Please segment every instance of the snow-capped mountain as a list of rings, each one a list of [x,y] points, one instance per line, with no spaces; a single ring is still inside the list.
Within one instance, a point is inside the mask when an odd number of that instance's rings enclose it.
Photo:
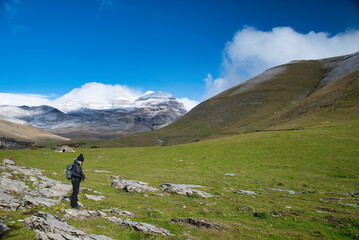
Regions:
[[[62,136],[73,138],[75,137],[102,138],[114,137],[139,132],[143,132],[161,128],[177,120],[187,112],[182,103],[178,102],[175,97],[168,93],[158,92],[150,92],[136,99],[123,101],[120,98],[113,100],[112,104],[105,105],[100,103],[85,103],[74,100],[74,101],[69,100],[58,109],[50,106],[12,106],[4,105],[0,106],[0,115],[4,119],[28,124]]]

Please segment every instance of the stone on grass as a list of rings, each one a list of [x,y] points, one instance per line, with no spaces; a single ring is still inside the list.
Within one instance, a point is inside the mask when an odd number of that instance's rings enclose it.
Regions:
[[[196,227],[214,228],[217,229],[223,229],[223,228],[222,224],[208,222],[204,220],[202,220],[191,218],[174,218],[170,220],[173,222],[181,222],[189,224]]]
[[[235,193],[240,193],[248,195],[255,195],[258,193],[252,192],[254,191],[242,190],[238,189]]]
[[[116,188],[118,188],[126,190],[128,192],[140,192],[138,193],[147,192],[154,192],[159,190],[159,189],[152,187],[148,186],[148,183],[132,180],[128,180],[116,178],[112,180],[111,185],[115,187]]]
[[[73,218],[81,220],[91,218],[102,218],[107,216],[107,214],[101,211],[93,210],[84,210],[68,209],[64,209],[63,212],[65,212],[64,218]]]
[[[161,185],[160,186],[159,188],[163,191],[169,193],[176,193],[178,194],[187,196],[195,194],[196,195],[206,198],[213,197],[217,197],[217,196],[207,193],[206,192],[194,189],[192,189],[192,187],[199,188],[203,188],[203,186],[197,185],[176,184],[175,184],[166,183]]]
[[[16,162],[12,160],[8,159],[4,159],[3,161],[3,165],[16,165]]]
[[[292,190],[280,189],[268,188],[264,188],[266,189],[259,189],[261,190],[276,191],[285,192],[291,194],[297,194],[300,192],[296,192]]]
[[[105,196],[93,195],[91,195],[85,194],[86,198],[90,200],[97,201],[101,201],[105,198],[107,198]]]
[[[106,240],[111,240],[111,238],[101,235],[90,235],[84,232],[69,225],[61,218],[55,215],[50,214],[45,212],[38,212],[23,221],[28,229],[33,230],[37,233],[35,239],[49,240],[58,239],[64,239],[68,240],[77,239],[82,239],[97,240],[101,239]]]
[[[129,212],[130,211],[121,210],[117,208],[111,208],[113,209],[102,210],[104,211],[114,213],[125,216],[130,217],[134,217],[136,216],[135,213]]]
[[[159,234],[167,236],[175,236],[168,231],[168,230],[149,224],[140,222],[136,222],[128,220],[124,220],[120,218],[114,217],[108,217],[107,219],[112,222],[118,225],[123,226],[129,227],[144,234]]]

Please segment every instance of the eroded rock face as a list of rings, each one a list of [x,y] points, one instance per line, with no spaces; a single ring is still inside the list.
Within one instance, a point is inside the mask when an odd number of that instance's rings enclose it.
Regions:
[[[167,236],[174,236],[168,230],[161,228],[155,226],[150,224],[140,222],[136,222],[128,220],[124,220],[120,218],[114,217],[108,217],[107,219],[112,222],[121,226],[125,226],[140,232],[144,234],[159,234]]]
[[[188,195],[193,195],[193,194],[206,198],[213,197],[217,197],[217,196],[207,193],[206,192],[194,189],[192,189],[192,187],[199,188],[203,188],[203,186],[197,185],[176,184],[175,184],[166,183],[161,185],[160,186],[159,188],[165,192],[172,193],[176,193],[178,194],[187,196]]]
[[[49,240],[58,239],[64,239],[68,240],[77,239],[81,239],[96,240],[100,239],[107,240],[111,240],[111,238],[101,235],[89,235],[86,233],[69,225],[61,218],[55,215],[50,214],[45,212],[38,212],[23,221],[28,229],[36,231],[36,235],[35,239]]]
[[[140,192],[138,193],[147,192],[154,192],[159,190],[159,189],[152,187],[148,186],[148,183],[132,180],[128,180],[116,178],[112,180],[111,185],[115,187],[116,188],[118,188],[126,190],[128,192]]]

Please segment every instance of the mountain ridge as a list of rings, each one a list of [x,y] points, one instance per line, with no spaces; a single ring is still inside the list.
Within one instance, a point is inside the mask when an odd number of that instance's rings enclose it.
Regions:
[[[54,134],[68,138],[76,138],[101,139],[112,138],[132,133],[151,131],[165,126],[176,120],[182,116],[187,112],[183,104],[177,101],[175,97],[167,93],[157,92],[147,94],[135,100],[132,105],[120,108],[104,109],[99,109],[79,108],[65,113],[56,108],[47,105],[37,106],[12,106],[4,105],[0,106],[0,115],[10,121],[21,123],[26,123]]]
[[[150,133],[136,134],[124,137],[104,143],[104,146],[149,146],[155,144],[160,140],[164,141],[164,145],[173,145],[215,138],[230,135],[256,131],[301,129],[310,126],[320,126],[324,122],[336,122],[351,119],[357,120],[359,106],[358,102],[359,90],[359,52],[348,55],[316,60],[306,60],[294,61],[267,70],[263,73],[223,92],[201,103],[177,121],[164,128]],[[140,144],[136,145],[137,140]]]

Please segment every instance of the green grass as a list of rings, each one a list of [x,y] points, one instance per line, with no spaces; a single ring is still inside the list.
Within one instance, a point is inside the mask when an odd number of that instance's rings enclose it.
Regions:
[[[177,236],[173,239],[354,239],[359,235],[359,208],[331,203],[340,201],[324,199],[330,197],[350,198],[341,194],[349,192],[359,192],[359,121],[352,121],[339,124],[327,124],[323,127],[292,131],[255,132],[188,144],[164,147],[76,149],[77,153],[56,153],[50,149],[28,150],[0,150],[0,159],[14,156],[18,164],[43,169],[49,177],[68,183],[62,170],[80,153],[85,155],[84,169],[108,170],[112,173],[85,172],[86,180],[81,186],[97,190],[107,197],[100,203],[88,200],[80,192],[80,199],[87,209],[103,209],[115,207],[134,212],[137,216],[132,220],[150,223],[167,229]],[[148,197],[138,193],[129,193],[115,189],[109,185],[111,181],[110,175],[147,182],[155,187],[163,183],[172,183],[195,184],[206,186],[205,191],[220,197],[207,199],[197,197],[189,197],[172,194],[168,196],[157,196],[148,192]],[[161,236],[146,236],[125,228],[121,228],[103,219],[82,221],[68,220],[70,224],[92,234],[103,234],[116,239],[161,239]],[[4,221],[15,230],[10,232],[8,239],[33,239],[34,233],[26,229],[22,223],[16,221],[32,215],[20,212],[0,212],[0,214],[10,216]],[[177,217],[192,217],[223,224],[225,230],[220,230],[190,227],[184,224],[171,223],[170,219]],[[293,190],[301,193],[292,195],[288,193],[262,190],[264,188],[276,188]],[[249,190],[262,193],[254,196],[233,193],[236,189]],[[60,205],[45,210],[61,216]],[[355,203],[359,206],[359,201],[349,201],[343,200],[342,203]],[[232,172],[234,177],[223,175]],[[321,211],[328,213],[317,213]]]

